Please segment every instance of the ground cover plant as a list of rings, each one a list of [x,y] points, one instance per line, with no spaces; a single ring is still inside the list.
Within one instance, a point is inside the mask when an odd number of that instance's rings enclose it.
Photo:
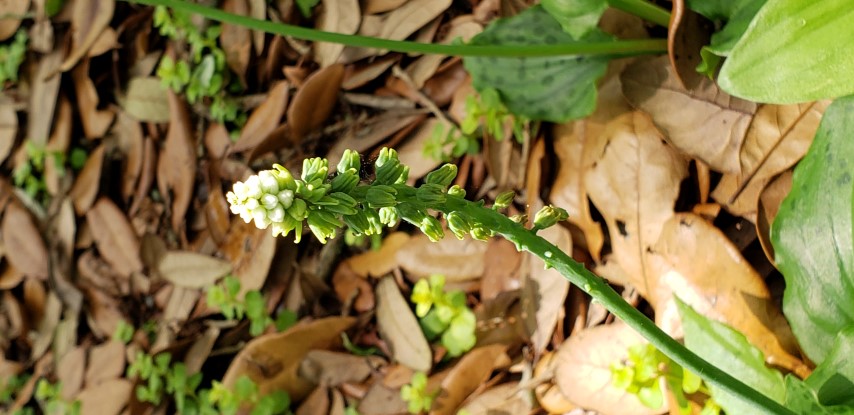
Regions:
[[[854,31],[854,15],[843,1],[750,0],[736,1],[547,0],[539,1],[365,0],[274,2],[230,0],[205,5],[179,0],[77,0],[44,4],[17,1],[0,5],[0,53],[4,56],[0,122],[0,406],[8,413],[298,413],[394,414],[567,413],[585,410],[603,414],[854,413],[854,368],[848,358],[852,342],[852,184],[850,133],[854,128],[854,53],[836,37]]]

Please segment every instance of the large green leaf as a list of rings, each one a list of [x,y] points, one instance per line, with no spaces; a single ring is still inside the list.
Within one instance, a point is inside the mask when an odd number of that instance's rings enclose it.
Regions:
[[[840,405],[830,406],[820,403],[815,391],[804,382],[792,375],[786,376],[786,399],[785,404],[787,408],[798,414],[809,415],[849,415],[854,414],[854,406],[846,405]]]
[[[774,400],[781,403],[785,400],[785,386],[783,378],[780,373],[765,366],[764,357],[761,351],[749,343],[744,335],[722,323],[711,320],[700,314],[677,298],[676,302],[682,321],[686,346],[702,358]],[[728,414],[744,414],[755,413],[755,407],[739,398],[715,387],[711,387],[712,396]]]
[[[807,356],[815,362],[822,362],[827,358],[839,332],[854,325],[854,244],[852,238],[852,177],[854,173],[854,97],[846,97],[835,101],[827,108],[813,142],[807,154],[795,169],[791,191],[782,204],[772,226],[771,237],[776,255],[776,264],[786,281],[783,305],[783,311]]]
[[[782,103],[796,103],[843,96],[854,93],[854,3],[850,0],[768,0],[731,52],[721,71],[718,81],[721,88],[732,95],[759,102]]]
[[[710,45],[706,49],[720,56],[727,56],[746,30],[754,17],[767,0],[690,0],[686,2],[690,9],[714,21],[726,21],[721,30],[712,35]]]
[[[541,4],[543,8],[559,22],[565,32],[569,34],[574,38],[582,38],[589,33],[596,30],[600,18],[606,9],[608,5],[605,0],[542,0]]]
[[[586,117],[594,110],[596,101],[596,80],[605,73],[608,57],[571,56],[554,57],[503,58],[491,57],[469,57],[464,59],[464,65],[471,75],[474,87],[479,90],[490,88],[497,90],[508,109],[513,113],[532,119],[559,122]],[[540,6],[534,6],[511,18],[499,19],[470,41],[475,45],[515,45],[562,44],[609,40],[609,36],[596,29],[578,41],[562,30],[560,24]]]
[[[854,358],[854,327],[849,327],[837,335],[834,346],[826,358],[822,361],[811,375],[806,380],[806,384],[815,391],[817,399],[822,405],[854,405]]]

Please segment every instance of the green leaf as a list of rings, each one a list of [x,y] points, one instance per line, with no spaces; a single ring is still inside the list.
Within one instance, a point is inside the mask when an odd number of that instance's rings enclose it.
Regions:
[[[578,39],[582,38],[589,33],[596,30],[600,18],[606,9],[608,5],[605,0],[542,0],[541,4],[544,9],[559,22],[565,32],[571,35],[574,39]]]
[[[839,333],[835,340],[834,345],[828,355],[804,382],[815,391],[819,402],[825,405],[854,405],[854,362],[851,358],[854,354],[854,327],[848,327]]]
[[[783,302],[783,310],[806,355],[815,362],[822,362],[827,358],[839,332],[854,324],[854,239],[852,235],[852,176],[854,172],[854,141],[851,136],[854,131],[854,96],[834,101],[826,110],[814,140],[807,154],[795,169],[791,191],[782,204],[772,227],[771,236],[777,266],[787,282]]]
[[[724,63],[718,81],[721,88],[732,95],[759,102],[782,103],[795,103],[854,94],[854,57],[850,40],[854,38],[854,8],[849,0],[829,0],[815,1],[793,0],[768,0],[753,20],[745,33],[732,50],[729,59]]]
[[[766,0],[690,0],[686,3],[690,9],[714,21],[725,22],[720,30],[712,35],[709,45],[704,47],[701,51],[702,62],[696,70],[713,77],[721,58],[728,56],[735,45],[747,29],[752,20]]]
[[[321,0],[296,0],[296,3],[302,15],[307,18],[312,15],[312,10]]]
[[[686,346],[702,358],[774,400],[782,403],[785,398],[785,388],[783,378],[780,373],[765,366],[764,357],[760,351],[748,342],[744,335],[724,324],[709,319],[701,315],[677,298],[676,302],[682,321]],[[755,413],[755,407],[737,397],[723,391],[718,388],[710,386],[713,397],[727,413],[736,414]]]
[[[594,110],[596,101],[596,81],[606,72],[608,57],[572,56],[521,58],[469,57],[464,59],[464,65],[473,78],[473,85],[479,92],[491,87],[498,91],[506,107],[515,114],[532,119],[559,122],[586,117]],[[498,20],[470,41],[472,45],[524,45],[578,43],[609,40],[609,36],[595,29],[581,40],[576,40],[563,31],[559,23],[540,6],[533,6],[514,17]]]
[[[785,406],[798,414],[821,415],[837,415],[850,414],[854,413],[854,406],[845,405],[843,406],[825,406],[820,403],[814,391],[799,379],[791,375],[787,375],[785,384],[787,396],[786,394]]]

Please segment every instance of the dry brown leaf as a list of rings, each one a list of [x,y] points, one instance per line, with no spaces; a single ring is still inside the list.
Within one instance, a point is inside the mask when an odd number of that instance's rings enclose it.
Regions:
[[[167,123],[170,119],[170,111],[168,93],[166,88],[164,88],[160,79],[152,76],[146,76],[132,78],[128,83],[126,94],[119,102],[126,114],[131,116],[138,121],[160,123]]]
[[[631,282],[643,295],[650,294],[653,275],[648,275],[646,249],[657,241],[663,224],[673,215],[673,206],[679,192],[681,180],[687,175],[687,161],[667,144],[647,116],[639,112],[632,112],[618,117],[606,127],[601,140],[597,141],[597,148],[593,150],[592,166],[585,176],[585,184],[590,198],[605,219],[611,238],[614,256]]]
[[[135,272],[141,271],[143,266],[139,256],[140,248],[138,239],[126,217],[112,201],[102,196],[86,214],[89,229],[97,245],[101,256],[117,271],[124,277],[128,277]]]
[[[303,415],[328,414],[330,409],[329,390],[325,385],[320,385],[315,388],[296,410],[295,415]]]
[[[87,54],[90,48],[98,39],[101,33],[109,24],[113,17],[115,5],[115,0],[78,0],[74,2],[74,6],[71,24],[72,36],[72,48],[65,60],[64,60],[60,69],[65,72],[75,66],[79,60]]]
[[[411,0],[389,13],[379,33],[380,38],[399,40],[405,39],[429,23],[434,19],[442,14],[451,4],[453,0]]]
[[[353,325],[357,319],[350,317],[330,317],[298,325],[284,332],[265,335],[255,338],[242,348],[232,362],[223,378],[222,382],[227,388],[232,388],[239,377],[246,375],[258,385],[260,394],[266,394],[276,390],[286,391],[294,401],[298,401],[305,397],[313,388],[314,384],[298,376],[298,366],[310,350],[327,349],[340,342],[340,333]]]
[[[461,414],[465,410],[467,414],[474,415],[507,414],[526,414],[531,413],[534,408],[531,401],[525,395],[528,391],[520,391],[520,381],[513,381],[489,388],[472,398],[460,410]]]
[[[401,164],[404,164],[410,167],[409,182],[411,184],[428,173],[439,167],[441,161],[432,158],[424,156],[424,152],[425,144],[433,137],[437,127],[446,135],[452,127],[447,121],[434,118],[429,118],[419,126],[417,132],[402,145],[397,148]]]
[[[159,262],[158,271],[164,279],[178,286],[189,288],[203,288],[211,286],[220,278],[231,272],[232,268],[231,263],[217,258],[189,251],[168,251]]]
[[[87,57],[93,57],[101,55],[113,49],[116,49],[120,47],[118,40],[118,33],[112,28],[107,26],[100,34],[87,53]]]
[[[771,178],[794,165],[807,151],[817,130],[824,110],[830,101],[816,101],[818,102],[790,105],[764,105],[759,108],[750,125],[739,155],[740,168],[738,172],[726,175],[712,193],[714,199],[725,206],[733,214],[747,217],[755,221],[756,208],[759,194]]]
[[[346,261],[339,264],[332,276],[332,285],[337,297],[342,304],[348,305],[352,304],[352,308],[358,312],[367,312],[373,310],[376,302],[371,284],[363,277],[354,272]]]
[[[626,68],[621,77],[624,93],[632,105],[650,114],[657,126],[677,149],[708,164],[713,170],[735,173],[740,171],[739,155],[744,143],[746,133],[757,108],[757,104],[730,96],[720,90],[712,80],[705,78],[691,91],[682,88],[675,76],[665,56],[651,60],[640,60]]]
[[[94,385],[89,385],[77,395],[76,400],[80,401],[81,405],[81,413],[86,414],[113,415],[119,415],[130,399],[134,385],[130,380],[117,378]]]
[[[770,237],[771,226],[775,219],[781,204],[790,191],[792,186],[792,179],[793,175],[791,169],[780,175],[768,184],[762,192],[759,198],[758,212],[756,224],[756,233],[767,258],[771,264],[775,264],[775,256],[773,247]]]
[[[139,122],[133,119],[122,111],[118,111],[116,122],[113,127],[111,133],[116,137],[117,147],[124,157],[123,169],[121,183],[121,194],[124,201],[129,201],[136,190],[136,186],[141,174],[143,166],[144,148],[144,142],[142,130]]]
[[[30,0],[0,0],[0,16],[4,16],[0,20],[0,41],[4,41],[14,35],[18,29],[30,5]]]
[[[100,145],[95,150],[90,153],[84,166],[74,183],[68,194],[71,199],[76,213],[81,216],[91,208],[97,196],[100,182],[105,150],[104,145]]]
[[[45,122],[27,122],[27,140],[38,146],[44,146],[49,138],[52,123],[48,120],[52,120],[57,102],[60,83],[62,77],[57,72],[61,63],[63,53],[60,48],[41,58],[37,65],[37,69],[33,77],[28,108],[28,114],[39,114],[40,119],[46,120]]]
[[[115,118],[115,114],[110,108],[99,110],[99,96],[95,84],[89,76],[89,59],[83,59],[80,64],[76,66],[72,72],[72,78],[74,83],[77,101],[77,109],[80,116],[84,132],[87,138],[96,138],[103,137],[109,128]],[[92,0],[95,1],[115,1],[113,0]]]
[[[90,387],[109,380],[122,377],[125,365],[125,346],[121,341],[111,340],[103,343],[90,349],[88,355],[89,357],[85,375],[85,384]]]
[[[0,164],[2,164],[9,155],[14,144],[18,129],[18,120],[16,111],[12,105],[0,104]]]
[[[335,387],[343,383],[361,383],[377,370],[384,366],[385,360],[378,356],[359,356],[348,353],[336,352],[324,350],[313,350],[308,352],[300,364],[299,369],[300,376],[316,384]]]
[[[170,91],[168,94],[170,111],[171,116],[167,136],[157,164],[157,174],[158,188],[163,196],[171,195],[167,200],[171,200],[171,222],[173,230],[178,231],[185,219],[185,215],[193,195],[197,161],[195,151],[194,137],[190,118],[185,105],[179,97]]]
[[[543,352],[550,341],[555,328],[562,315],[566,298],[571,284],[554,268],[544,269],[544,263],[528,253],[528,275],[524,281],[521,294],[523,307],[529,317],[525,319],[527,332],[531,340],[533,351],[538,354]],[[572,252],[572,243],[571,236],[567,230],[559,226],[554,226],[539,232],[539,235],[546,239],[563,252]]]
[[[416,86],[419,88],[423,88],[426,81],[435,74],[442,62],[448,56],[433,54],[429,54],[419,58],[405,69]],[[442,39],[441,44],[449,44],[458,39],[467,42],[474,36],[482,32],[483,26],[479,23],[471,19],[471,16],[463,16],[457,18],[450,22],[450,27]]]
[[[198,336],[186,354],[184,360],[188,374],[192,374],[200,372],[205,362],[208,358],[222,330],[214,325],[210,325],[202,334]]]
[[[700,51],[702,47],[709,44],[710,36],[712,32],[710,22],[699,14],[687,8],[684,0],[673,1],[668,38],[668,56],[676,78],[685,89],[692,89],[700,82],[703,77],[696,69],[702,61]]]
[[[61,394],[62,398],[69,400],[76,395],[82,388],[84,377],[84,371],[86,364],[86,350],[82,347],[76,347],[61,357],[57,364],[56,371],[57,378],[61,383]]]
[[[482,277],[485,267],[485,256],[488,245],[482,242],[470,239],[459,240],[446,231],[445,238],[437,242],[432,242],[424,235],[420,233],[414,236],[397,252],[396,257],[400,267],[408,273],[408,277],[415,280],[434,274],[444,275],[449,283],[462,282]]]
[[[226,63],[239,78],[242,84],[246,84],[244,80],[249,63],[252,47],[252,40],[249,29],[243,26],[225,23],[223,23],[220,38],[220,42],[225,53]],[[249,5],[246,0],[225,0],[222,5],[223,10],[229,13],[241,16],[249,16]]]
[[[349,149],[362,153],[367,151],[390,136],[412,125],[425,116],[421,114],[414,114],[409,111],[388,111],[361,124],[359,128],[354,128],[345,133],[333,146],[326,155],[331,169],[339,163],[344,150]]]
[[[43,239],[34,220],[27,210],[19,204],[12,202],[7,207],[2,222],[2,234],[6,252],[6,258],[11,265],[21,273],[27,276],[44,280],[48,277],[48,253]]]
[[[361,19],[361,14],[358,0],[322,0],[322,10],[317,19],[316,27],[320,30],[350,35],[355,34],[358,30]],[[324,42],[315,42],[314,49],[315,60],[319,63],[322,68],[336,63],[344,48],[344,45],[340,44]]]
[[[331,114],[335,106],[344,72],[343,65],[339,64],[334,64],[317,71],[307,78],[305,82],[295,95],[290,107],[287,112],[287,120],[290,127],[293,142],[298,143],[304,136],[320,127]]]
[[[15,267],[8,263],[4,263],[0,262],[0,290],[9,290],[17,286],[24,280],[24,274],[16,269]],[[0,245],[0,250],[2,250],[2,245]]]
[[[400,415],[408,413],[407,408],[407,404],[401,397],[400,391],[399,387],[393,387],[386,385],[382,382],[374,382],[369,388],[358,404],[357,410],[360,415]]]
[[[506,346],[497,344],[473,349],[465,353],[441,382],[441,390],[428,414],[433,415],[453,415],[467,397],[488,380],[492,372],[497,368],[509,365],[511,359],[505,354]]]
[[[64,96],[60,96],[57,110],[51,135],[48,140],[46,150],[49,155],[52,152],[62,154],[68,154],[73,130],[73,108],[70,102]],[[44,180],[48,193],[55,197],[59,193],[60,189],[60,182],[65,175],[65,170],[60,163],[57,163],[54,158],[54,162],[45,163],[44,168]]]
[[[499,294],[520,288],[520,282],[518,277],[519,267],[522,260],[522,254],[516,249],[514,244],[504,239],[498,238],[493,238],[487,244],[487,250],[485,254],[485,264],[483,276],[480,286],[480,294],[481,301],[486,301],[497,297]]]
[[[347,65],[341,87],[344,90],[352,90],[363,86],[369,82],[375,79],[397,62],[398,58],[394,56],[389,56],[384,58],[379,59],[363,64]]]
[[[585,409],[594,410],[603,415],[650,415],[666,413],[667,408],[651,409],[645,406],[638,400],[637,396],[615,386],[612,379],[611,364],[621,362],[628,358],[628,348],[634,345],[647,343],[642,337],[621,321],[610,325],[598,326],[584,330],[572,336],[561,345],[553,360],[556,383],[565,396],[572,402]]]
[[[365,14],[374,14],[381,13],[396,9],[408,1],[406,0],[365,0]]]
[[[239,138],[230,151],[237,152],[254,149],[260,143],[266,139],[269,134],[279,126],[289,99],[289,83],[286,81],[281,81],[271,87],[267,97],[261,105],[253,111],[242,130]]]
[[[269,230],[259,229],[252,224],[248,224],[240,220],[233,220],[225,245],[220,249],[225,257],[232,263],[233,273],[241,282],[241,296],[250,290],[260,290],[267,278],[276,249],[276,239]]]
[[[410,234],[403,232],[393,232],[384,238],[381,246],[379,250],[370,250],[358,255],[354,255],[345,261],[353,271],[361,277],[365,277],[369,276],[377,278],[385,276],[398,266],[396,255],[398,251],[410,241]]]
[[[656,311],[656,323],[667,332],[677,337],[681,336],[681,321],[674,299],[674,294],[698,312],[710,318],[726,323],[745,335],[751,343],[763,351],[769,363],[795,371],[800,377],[808,373],[806,366],[792,355],[797,349],[797,344],[785,319],[775,304],[764,281],[741,255],[739,251],[720,230],[696,215],[684,213],[673,216],[662,228],[659,239],[652,249],[650,256],[650,268],[655,267],[658,274],[655,279],[651,279],[653,291],[649,299]]]
[[[403,296],[392,277],[385,277],[377,284],[375,294],[377,298],[376,316],[378,330],[382,339],[387,342],[391,352],[393,360],[411,368],[416,371],[428,372],[432,366],[432,351],[407,300]]]
[[[209,232],[214,242],[219,246],[225,242],[232,218],[229,208],[221,186],[218,180],[210,184],[208,199],[204,206],[205,220]]]

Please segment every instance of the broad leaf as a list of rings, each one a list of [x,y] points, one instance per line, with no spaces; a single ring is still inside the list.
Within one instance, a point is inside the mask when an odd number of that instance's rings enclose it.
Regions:
[[[689,8],[714,21],[726,21],[721,30],[712,35],[710,44],[702,49],[706,52],[719,56],[728,56],[732,49],[745,32],[754,17],[767,0],[688,0],[687,4]],[[710,67],[713,73],[714,67]],[[708,55],[703,53],[704,58]]]
[[[464,59],[464,65],[472,77],[475,88],[480,91],[490,88],[497,90],[508,109],[515,114],[536,120],[559,122],[586,117],[594,110],[596,102],[596,88],[595,81],[605,73],[608,57],[570,56],[551,57],[505,58],[489,57],[469,57]],[[498,20],[470,41],[471,45],[498,45],[515,46],[553,44],[566,44],[608,40],[609,36],[598,30],[594,30],[582,39],[576,40],[562,30],[560,24],[540,6],[534,6],[514,17]]]
[[[677,304],[682,320],[686,346],[700,357],[772,399],[782,403],[786,395],[784,380],[780,373],[765,366],[763,354],[746,340],[744,335],[724,324],[707,319],[677,299]],[[728,414],[742,414],[755,413],[756,408],[739,398],[710,385],[713,397]]]
[[[728,59],[723,65],[718,81],[722,89],[735,96],[760,102],[783,103],[792,103],[844,96],[854,93],[854,56],[852,52],[850,39],[854,39],[854,8],[849,0],[830,0],[814,1],[792,0],[769,0],[757,14],[745,33],[732,50]]]
[[[576,39],[582,38],[587,34],[596,30],[600,18],[608,6],[606,0],[543,0],[541,3],[542,7],[560,23],[564,31]]]
[[[833,345],[838,332],[854,324],[854,244],[852,240],[852,161],[854,157],[854,141],[850,138],[854,127],[854,97],[836,100],[826,110],[811,148],[795,170],[791,192],[781,206],[772,228],[771,237],[776,255],[776,263],[786,280],[783,308],[795,334],[808,357],[817,362],[825,361]]]
[[[828,355],[806,380],[806,384],[815,391],[819,402],[825,405],[854,405],[854,362],[851,358],[854,354],[854,327],[848,327],[837,336],[833,347]]]
[[[794,412],[799,414],[822,415],[829,415],[836,414],[841,415],[854,413],[854,406],[847,405],[829,406],[820,403],[815,391],[811,389],[806,383],[791,375],[787,375],[785,383],[786,387],[786,393],[785,406]]]

